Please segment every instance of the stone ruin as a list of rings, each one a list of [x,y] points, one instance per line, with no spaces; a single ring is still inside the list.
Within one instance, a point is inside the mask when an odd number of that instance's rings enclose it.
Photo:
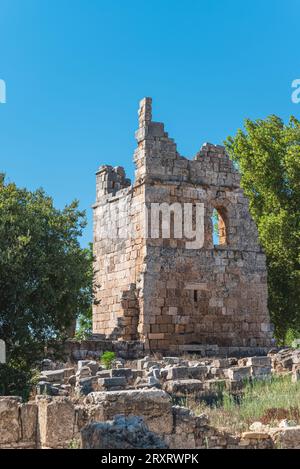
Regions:
[[[162,357],[148,356],[141,359],[126,361],[117,357],[109,369],[104,369],[99,361],[86,359],[62,364],[46,358],[41,364],[40,380],[29,402],[22,402],[20,397],[0,396],[0,448],[96,448],[100,449],[157,448],[181,449],[234,448],[246,449],[285,448],[300,448],[300,426],[281,417],[270,425],[254,420],[247,430],[240,432],[230,428],[214,426],[205,412],[196,412],[184,406],[196,398],[198,402],[221,398],[224,390],[237,397],[242,396],[244,386],[253,380],[272,380],[272,376],[291,376],[291,386],[300,379],[300,350],[283,349],[279,351],[271,350],[267,356],[236,358],[198,358],[194,356],[172,357]]]
[[[94,249],[97,292],[93,313],[93,330],[95,337],[126,341],[142,341],[146,351],[193,352],[204,345],[218,347],[219,353],[225,355],[234,347],[247,354],[265,353],[271,344],[272,333],[267,306],[267,277],[265,256],[259,244],[256,226],[249,213],[248,202],[240,186],[240,175],[221,145],[204,144],[193,160],[178,154],[175,141],[169,137],[162,123],[152,121],[152,98],[144,98],[139,104],[139,127],[136,133],[137,147],[134,154],[135,180],[132,185],[122,167],[101,166],[97,173],[96,190],[96,202],[94,206]],[[204,237],[203,245],[197,245],[197,233],[194,240],[181,231],[183,221],[177,209],[190,207],[193,228],[202,223],[197,208],[204,207],[202,222]],[[212,218],[214,212],[218,217],[218,241],[214,240]]]

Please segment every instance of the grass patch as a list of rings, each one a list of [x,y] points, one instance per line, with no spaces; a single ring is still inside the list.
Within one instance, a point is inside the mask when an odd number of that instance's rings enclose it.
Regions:
[[[226,391],[223,394],[223,398],[218,405],[209,406],[203,403],[198,403],[192,399],[186,398],[186,405],[193,410],[196,414],[207,413],[210,418],[211,425],[226,428],[238,432],[243,431],[248,429],[250,424],[256,421],[260,421],[265,424],[276,425],[280,420],[284,419],[293,420],[300,425],[300,383],[291,383],[291,378],[289,374],[285,376],[277,376],[265,381],[260,381],[248,382],[243,389],[243,394],[239,400],[236,399]]]

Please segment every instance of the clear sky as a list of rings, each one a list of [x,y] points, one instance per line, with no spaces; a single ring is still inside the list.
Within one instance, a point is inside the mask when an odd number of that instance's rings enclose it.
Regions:
[[[286,120],[291,113],[300,119],[300,106],[291,102],[291,82],[300,76],[299,24],[300,0],[50,0],[0,0],[0,79],[5,80],[7,88],[7,104],[0,104],[0,170],[6,173],[8,179],[31,189],[42,187],[53,197],[56,205],[62,207],[76,197],[87,211],[89,222],[82,241],[83,245],[92,239],[92,212],[90,207],[95,197],[95,172],[100,164],[123,165],[131,178],[133,174],[132,156],[135,147],[134,132],[137,127],[138,101],[145,96],[153,96],[153,119],[164,122],[169,135],[174,138],[182,155],[191,158],[205,141],[219,144],[241,126],[245,117],[262,118],[274,112]]]

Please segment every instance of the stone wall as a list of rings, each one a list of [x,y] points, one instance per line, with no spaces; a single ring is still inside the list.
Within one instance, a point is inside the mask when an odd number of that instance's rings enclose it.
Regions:
[[[132,359],[143,358],[147,350],[143,341],[124,341],[108,339],[97,339],[97,333],[94,340],[89,340],[79,341],[72,339],[67,340],[63,345],[62,354],[66,360],[74,361],[86,359],[99,359],[103,352],[107,351],[111,351],[115,352],[117,356],[126,359]],[[173,355],[181,355],[186,352],[189,353],[195,353],[200,357],[238,357],[256,355],[266,355],[270,347],[219,347],[218,345],[202,344],[186,344],[173,351]],[[49,350],[49,356],[51,356],[51,350]]]
[[[130,185],[121,168],[101,167],[97,175],[97,199],[94,209],[94,243],[98,289],[93,321],[95,333],[125,340],[143,340],[146,349],[179,351],[191,344],[215,344],[221,347],[269,347],[272,335],[267,306],[267,281],[265,256],[259,245],[257,230],[248,210],[248,202],[240,186],[240,176],[222,146],[205,143],[192,161],[178,154],[176,144],[165,131],[163,123],[152,122],[151,98],[146,98],[140,102],[139,117],[139,128],[136,135],[138,145],[134,155],[136,169],[134,185]],[[152,212],[154,205],[163,203],[169,207],[176,204],[183,208],[187,204],[193,208],[194,223],[199,203],[204,205],[204,247],[191,248],[191,242],[187,236],[175,236],[174,228],[182,223],[169,213],[169,226],[163,221],[154,234]],[[214,245],[212,219],[213,210],[217,210],[219,222],[219,245]],[[170,233],[166,237],[164,231],[170,229]]]
[[[35,448],[38,436],[38,408],[35,402],[31,402],[23,404],[20,397],[0,397],[0,448]]]

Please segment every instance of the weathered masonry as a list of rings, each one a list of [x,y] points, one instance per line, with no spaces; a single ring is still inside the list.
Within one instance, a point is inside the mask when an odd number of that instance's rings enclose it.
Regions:
[[[259,245],[256,227],[249,213],[247,200],[240,186],[240,177],[221,145],[204,144],[194,159],[190,160],[178,154],[175,141],[167,136],[163,124],[152,121],[152,98],[145,98],[140,102],[139,115],[139,127],[136,133],[137,147],[134,154],[135,180],[132,185],[122,167],[101,166],[97,173],[97,197],[94,207],[94,244],[97,293],[93,314],[93,333],[120,340],[142,340],[146,349],[175,351],[187,349],[192,344],[215,344],[221,347],[270,347],[272,335],[267,306],[267,280],[265,256]],[[190,236],[178,236],[178,227],[183,221],[175,212],[177,207],[192,207],[192,223],[194,227],[203,220],[204,240],[203,247],[191,248]],[[214,236],[212,217],[214,213],[217,217],[218,235]],[[153,212],[158,210],[160,224],[155,230]],[[198,205],[204,207],[204,218],[199,219],[201,212],[197,212]],[[164,209],[160,212],[158,204],[164,204]]]

